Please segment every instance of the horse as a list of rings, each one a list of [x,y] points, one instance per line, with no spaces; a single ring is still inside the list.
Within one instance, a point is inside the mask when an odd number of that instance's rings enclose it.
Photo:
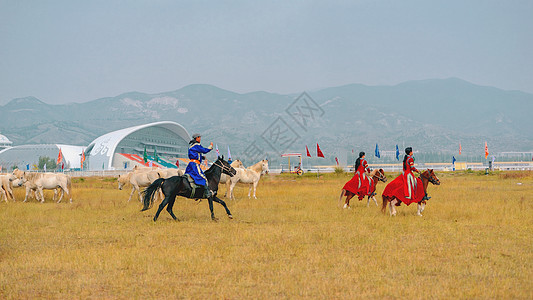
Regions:
[[[404,194],[403,187],[403,180],[401,180],[403,175],[398,176],[395,180],[391,181],[386,187],[382,195],[383,202],[381,210],[384,214],[388,203],[390,202],[390,215],[395,217],[396,213],[395,206],[400,206],[403,201],[407,205],[416,201],[417,205],[417,215],[421,216],[426,204],[427,193],[427,189],[428,183],[432,183],[434,185],[440,185],[440,181],[432,169],[428,169],[421,173],[419,178],[422,183],[423,189],[417,189],[417,191],[423,191],[424,195],[421,195],[419,192],[414,194],[412,200],[406,199]],[[402,185],[399,184],[400,181]]]
[[[237,174],[230,178],[231,185],[230,183],[229,193],[230,199],[235,199],[233,192],[234,186],[239,182],[246,184],[249,184],[249,189],[248,198],[250,198],[251,191],[253,186],[253,195],[254,199],[257,199],[256,194],[256,188],[260,179],[262,175],[269,172],[268,160],[265,159],[260,161],[253,165],[247,168],[236,168]]]
[[[367,206],[368,208],[371,198],[375,203],[378,207],[377,199],[376,201],[375,194],[376,186],[380,181],[385,183],[387,181],[387,177],[386,177],[383,169],[374,169],[370,174],[371,181],[370,186],[370,194],[360,192],[354,193],[343,188],[340,195],[339,200],[339,204],[341,203],[342,197],[346,196],[345,204],[344,204],[343,208],[351,208],[349,203],[352,198],[357,194],[360,201],[367,195]]]
[[[167,211],[174,220],[178,220],[174,214],[172,209],[175,202],[176,196],[180,196],[193,199],[205,199],[203,195],[193,194],[193,190],[190,183],[187,175],[183,176],[174,176],[167,179],[163,178],[157,179],[143,191],[144,196],[143,201],[143,207],[141,211],[147,211],[153,204],[154,193],[160,188],[165,196],[153,219],[155,223],[161,211],[167,206]],[[216,196],[220,179],[222,173],[232,176],[236,174],[236,170],[226,161],[222,157],[217,159],[205,173],[208,183],[208,188],[213,191],[212,196],[208,198],[209,207],[212,220],[216,221],[213,209],[213,200],[223,206],[229,218],[233,218],[225,202],[220,199]],[[203,192],[203,188],[196,192]]]
[[[123,175],[118,175],[118,189],[121,190],[128,183],[132,184],[132,188],[128,201],[129,203],[135,191],[137,191],[139,196],[139,201],[142,202],[142,199],[140,187],[147,187],[153,182],[157,179],[161,177],[159,171],[146,168],[141,169],[136,169]]]
[[[11,198],[15,202],[15,198],[12,190],[13,184],[13,180],[17,180],[16,179],[15,175],[11,174],[0,174],[0,191],[1,195],[0,199],[3,198],[5,199],[6,203],[8,202],[8,198]]]
[[[180,176],[184,175],[184,170],[182,170],[175,168],[167,168],[163,169],[157,170],[158,173],[160,178],[168,178],[174,176]]]
[[[65,193],[66,193],[72,204],[71,185],[71,179],[68,175],[60,173],[40,173],[26,172],[16,169],[13,172],[17,179],[21,179],[26,188],[26,194],[23,202],[27,201],[28,196],[33,190],[35,193],[36,199],[42,203],[44,203],[44,196],[43,189],[47,189],[54,190],[54,194],[53,201],[55,201],[57,194],[57,189],[61,188],[61,194],[57,202],[60,203]]]

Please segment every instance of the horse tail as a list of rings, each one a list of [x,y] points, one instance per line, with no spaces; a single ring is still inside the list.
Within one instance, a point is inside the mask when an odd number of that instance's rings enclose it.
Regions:
[[[382,207],[381,209],[382,213],[385,213],[386,208],[389,201],[388,202],[388,197],[383,195],[382,194],[383,204],[382,202]]]
[[[346,190],[344,189],[342,189],[341,192],[338,202],[338,207],[341,207],[342,205],[342,199],[344,195],[345,197]]]
[[[141,211],[143,211],[147,210],[152,207],[153,203],[154,196],[157,190],[161,187],[165,180],[164,178],[161,178],[157,179],[141,193],[143,193],[143,207]]]

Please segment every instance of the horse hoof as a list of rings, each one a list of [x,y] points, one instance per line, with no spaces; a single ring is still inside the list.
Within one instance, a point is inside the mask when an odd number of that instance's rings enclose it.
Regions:
[[[233,216],[232,215],[228,215],[229,220],[230,219],[233,219]]]

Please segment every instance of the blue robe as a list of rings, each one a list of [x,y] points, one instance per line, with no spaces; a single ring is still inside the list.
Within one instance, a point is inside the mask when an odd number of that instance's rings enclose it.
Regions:
[[[193,179],[196,184],[204,186],[207,185],[207,180],[202,170],[201,171],[200,164],[193,161],[190,161],[187,166],[185,173],[190,175]],[[211,151],[213,149],[206,148],[202,146],[198,143],[194,143],[189,147],[188,154],[189,159],[198,161],[201,163],[203,160],[203,155]]]

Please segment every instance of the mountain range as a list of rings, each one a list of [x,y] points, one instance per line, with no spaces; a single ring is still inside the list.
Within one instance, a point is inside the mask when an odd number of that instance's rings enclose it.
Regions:
[[[492,152],[521,151],[533,151],[533,94],[476,85],[457,78],[410,81],[392,86],[371,86],[356,84],[327,88],[306,93],[285,95],[265,92],[237,93],[206,84],[190,85],[174,91],[152,94],[132,92],[82,103],[50,105],[34,97],[16,98],[0,107],[0,133],[7,136],[15,145],[26,144],[51,143],[87,145],[98,136],[114,130],[150,122],[169,120],[182,124],[190,133],[202,132],[204,141],[213,141],[219,146],[223,154],[229,145],[233,155],[250,151],[251,144],[269,155],[276,156],[283,152],[305,152],[306,144],[313,153],[318,142],[324,153],[345,158],[347,153],[363,151],[372,154],[377,143],[381,150],[395,150],[395,144],[401,148],[410,145],[419,151],[449,153],[457,152],[460,143],[464,153],[482,154],[486,140]]]

